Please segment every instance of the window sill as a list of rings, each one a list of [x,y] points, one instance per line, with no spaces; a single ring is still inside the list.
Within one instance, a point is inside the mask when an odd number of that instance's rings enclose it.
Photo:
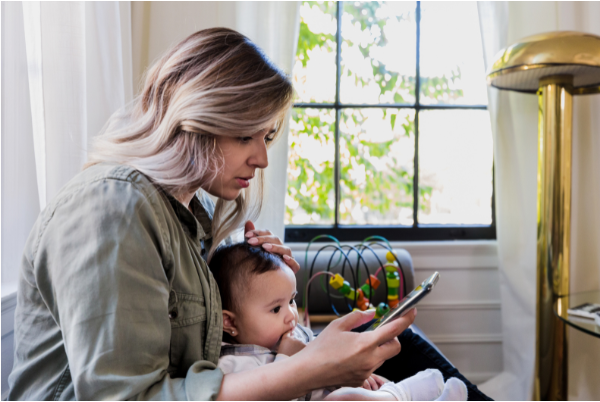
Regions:
[[[478,254],[491,252],[496,253],[497,245],[497,240],[451,240],[449,241],[389,241],[391,247],[395,249],[406,249],[412,254],[447,254],[464,253],[470,251],[477,251]],[[308,243],[303,243],[289,242],[284,244],[294,252],[302,252],[306,251]],[[309,251],[316,251],[327,243],[315,242],[310,245]],[[360,244],[360,240],[353,242],[339,242],[343,245],[353,245]]]
[[[16,303],[17,283],[18,282],[9,282],[11,283],[6,283],[1,285],[1,297],[2,309],[4,312],[5,304],[5,303],[9,303],[14,298]]]

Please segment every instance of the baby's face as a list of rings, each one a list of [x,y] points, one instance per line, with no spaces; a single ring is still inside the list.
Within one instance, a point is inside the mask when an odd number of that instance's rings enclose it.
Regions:
[[[275,348],[282,335],[294,328],[298,322],[298,312],[294,298],[296,294],[296,279],[291,269],[283,263],[278,270],[271,271],[252,277],[245,295],[241,310],[237,316],[237,327],[239,334],[236,339],[239,344],[252,344],[261,346],[271,349]]]

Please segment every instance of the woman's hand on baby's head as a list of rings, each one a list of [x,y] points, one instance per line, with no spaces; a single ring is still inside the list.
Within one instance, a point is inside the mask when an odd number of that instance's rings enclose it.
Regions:
[[[290,248],[283,245],[283,244],[280,238],[274,235],[269,230],[260,230],[256,229],[252,221],[247,221],[245,225],[245,237],[248,243],[249,244],[254,246],[261,247],[270,252],[281,256],[289,267],[296,273],[300,270],[300,266],[293,256]]]
[[[296,338],[295,338],[293,334],[294,330],[293,329],[283,335],[281,340],[277,351],[279,354],[283,354],[287,356],[291,356],[297,353],[305,348],[306,344],[302,341]]]

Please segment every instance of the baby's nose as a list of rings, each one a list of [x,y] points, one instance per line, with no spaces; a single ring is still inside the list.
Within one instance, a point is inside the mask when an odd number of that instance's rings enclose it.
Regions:
[[[296,317],[292,309],[289,309],[285,317],[285,323],[289,325],[290,325],[292,328],[296,326]]]

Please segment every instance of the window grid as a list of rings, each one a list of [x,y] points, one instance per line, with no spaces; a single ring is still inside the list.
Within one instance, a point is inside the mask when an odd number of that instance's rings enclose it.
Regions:
[[[318,235],[325,234],[331,235],[342,241],[359,241],[369,236],[377,234],[385,237],[389,240],[417,241],[426,240],[487,239],[496,239],[494,194],[495,190],[494,165],[492,167],[492,225],[433,225],[419,226],[418,220],[419,200],[419,114],[421,110],[443,110],[452,109],[487,110],[487,105],[420,105],[420,40],[421,8],[420,1],[416,1],[416,65],[415,88],[415,104],[388,103],[384,104],[341,104],[340,99],[341,61],[341,47],[342,43],[341,24],[343,5],[344,1],[337,1],[336,6],[336,90],[334,103],[295,103],[293,108],[335,109],[336,113],[334,139],[335,137],[335,162],[334,167],[335,201],[334,222],[333,226],[308,225],[304,226],[287,225],[285,232],[285,242],[306,242]],[[403,226],[355,225],[339,225],[340,185],[340,163],[339,135],[340,117],[342,109],[355,109],[358,108],[415,109],[414,127],[415,135],[413,186],[413,227]]]

